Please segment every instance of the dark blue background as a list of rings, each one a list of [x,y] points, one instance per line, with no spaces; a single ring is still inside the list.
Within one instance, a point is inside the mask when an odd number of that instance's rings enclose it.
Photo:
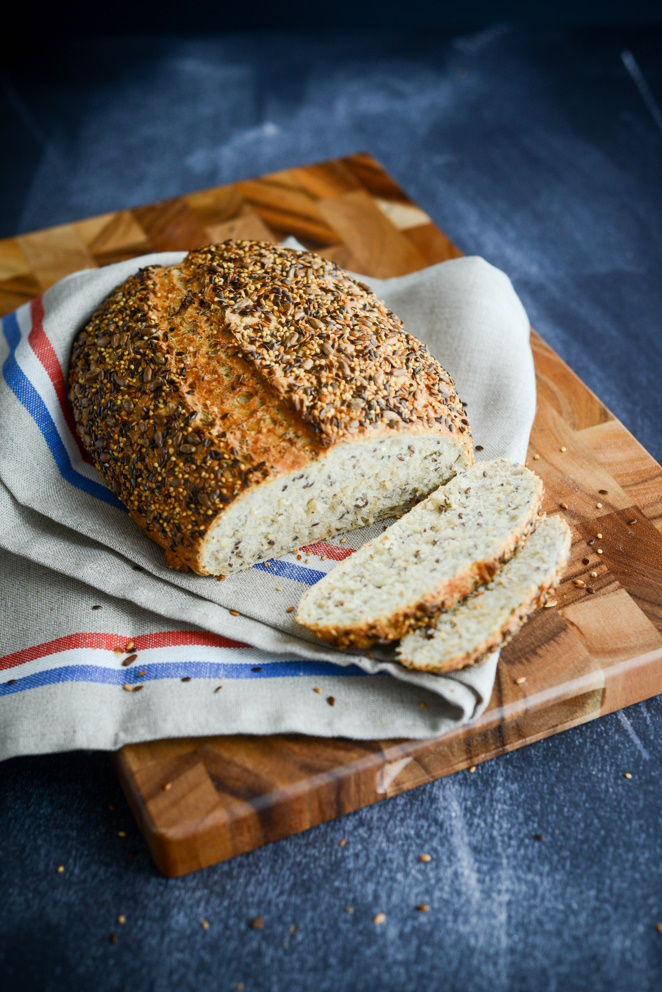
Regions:
[[[536,327],[660,461],[662,457],[660,375],[662,368],[662,31],[655,27],[584,31],[498,26],[465,35],[420,31],[233,34],[217,39],[60,41],[25,52],[19,40],[4,70],[0,122],[0,237],[364,148],[376,156],[465,252],[481,254],[510,273]],[[14,760],[0,767],[0,989],[232,990],[368,990],[660,989],[662,977],[662,823],[660,697],[647,703],[421,789],[188,878],[168,881],[156,874],[105,756],[83,754]],[[263,931],[249,930],[248,919],[259,913],[266,919]],[[383,927],[371,923],[379,910],[388,914]],[[427,866],[416,861],[422,850],[433,854]]]

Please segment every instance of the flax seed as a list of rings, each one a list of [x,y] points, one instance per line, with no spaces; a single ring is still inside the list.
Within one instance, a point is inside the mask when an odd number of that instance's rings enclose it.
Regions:
[[[132,662],[136,660],[138,654],[133,653],[122,660],[122,667],[128,667]]]
[[[328,704],[328,705],[333,706],[335,705],[335,699],[333,696],[329,696],[326,700]]]
[[[231,616],[238,616],[240,615],[239,611],[233,610],[231,610],[229,611]]]

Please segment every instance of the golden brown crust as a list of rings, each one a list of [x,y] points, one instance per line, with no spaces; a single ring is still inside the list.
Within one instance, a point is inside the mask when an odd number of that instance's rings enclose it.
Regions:
[[[472,460],[473,445],[466,416],[452,380],[420,342],[405,332],[401,322],[364,286],[321,257],[264,243],[232,241],[191,252],[179,266],[146,268],[128,279],[105,300],[75,340],[69,373],[70,396],[79,433],[106,483],[116,492],[144,531],[168,551],[168,564],[205,573],[200,558],[203,541],[212,523],[237,499],[261,483],[306,466],[332,446],[396,431],[412,434],[454,435]]]

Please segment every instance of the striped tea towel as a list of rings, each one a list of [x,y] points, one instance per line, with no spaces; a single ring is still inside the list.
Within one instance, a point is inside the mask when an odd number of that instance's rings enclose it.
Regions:
[[[74,335],[108,293],[141,265],[178,263],[183,253],[152,255],[72,275],[2,321],[0,339],[0,585],[3,606],[0,633],[0,757],[81,747],[111,749],[128,742],[181,735],[294,732],[359,738],[430,737],[477,717],[490,700],[497,656],[462,672],[441,676],[412,672],[396,664],[390,651],[338,652],[295,624],[290,611],[303,591],[382,528],[381,524],[310,546],[222,581],[168,570],[162,549],[145,537],[102,481],[77,439],[66,395],[67,364]],[[483,457],[505,456],[523,462],[535,410],[535,382],[527,316],[507,277],[480,259],[464,257],[391,281],[364,278],[455,377]]]

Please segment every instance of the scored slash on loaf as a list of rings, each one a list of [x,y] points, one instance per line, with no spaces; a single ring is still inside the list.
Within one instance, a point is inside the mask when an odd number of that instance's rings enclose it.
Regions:
[[[228,574],[324,538],[368,524],[413,505],[473,461],[473,444],[466,415],[450,375],[367,287],[322,257],[261,242],[231,241],[193,251],[177,266],[146,268],[124,282],[101,305],[75,339],[69,373],[70,395],[78,432],[108,486],[120,497],[144,532],[162,546],[170,566],[203,574]]]
[[[323,639],[342,647],[367,647],[375,643],[396,640],[466,597],[475,587],[491,580],[501,565],[509,559],[538,524],[543,494],[542,480],[524,466],[499,459],[474,465],[434,492],[380,535],[367,543],[307,591],[299,602],[296,620]]]
[[[474,663],[490,652],[504,645],[522,626],[531,614],[544,600],[548,592],[559,582],[568,559],[571,541],[571,531],[565,521],[556,516],[541,521],[534,532],[509,562],[504,565],[490,583],[478,589],[446,613],[439,615],[431,626],[409,633],[398,645],[396,655],[399,662],[411,669],[434,672],[458,670]]]

